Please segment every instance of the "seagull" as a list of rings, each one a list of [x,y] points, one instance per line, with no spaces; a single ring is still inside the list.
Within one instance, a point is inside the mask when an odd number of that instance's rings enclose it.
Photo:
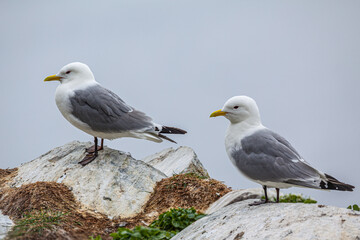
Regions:
[[[58,74],[49,76],[44,79],[45,82],[50,81],[60,81],[61,84],[56,88],[55,99],[58,108],[67,121],[76,127],[94,137],[94,146],[86,150],[87,154],[83,160],[78,163],[83,166],[87,165],[95,159],[98,155],[98,151],[103,149],[104,138],[111,140],[116,138],[129,137],[149,140],[156,142],[162,142],[164,139],[174,143],[176,142],[162,134],[183,134],[188,133],[182,129],[165,126],[153,122],[151,118],[144,113],[134,108],[127,104],[113,92],[103,87],[96,81],[92,72],[86,64],[78,62],[73,62],[63,67]],[[98,147],[98,138],[101,138],[101,145]]]
[[[314,168],[299,155],[299,154],[285,138],[263,126],[261,122],[260,115],[256,102],[252,98],[245,96],[236,96],[229,99],[224,105],[222,109],[212,113],[209,117],[214,117],[223,116],[229,120],[230,124],[227,130],[225,138],[225,146],[228,156],[234,165],[249,179],[262,185],[264,191],[265,199],[249,205],[257,205],[269,202],[267,194],[267,188],[276,188],[277,196],[276,202],[279,202],[279,195],[280,189],[292,187],[291,186],[319,189],[323,189],[345,191],[353,191],[354,186],[339,181],[335,178]]]

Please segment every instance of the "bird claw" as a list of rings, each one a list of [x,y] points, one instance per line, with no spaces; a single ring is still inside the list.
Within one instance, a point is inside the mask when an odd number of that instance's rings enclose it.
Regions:
[[[263,204],[269,203],[273,203],[273,202],[266,200],[259,200],[261,201],[256,201],[252,203],[249,204],[249,206],[257,206]]]
[[[90,163],[94,160],[95,160],[98,155],[94,153],[90,153],[86,155],[83,160],[78,163],[81,164],[83,166],[85,166]]]
[[[95,145],[91,146],[90,148],[86,148],[85,151],[88,153],[94,153],[95,151]],[[103,147],[101,146],[97,146],[97,151],[103,150]]]

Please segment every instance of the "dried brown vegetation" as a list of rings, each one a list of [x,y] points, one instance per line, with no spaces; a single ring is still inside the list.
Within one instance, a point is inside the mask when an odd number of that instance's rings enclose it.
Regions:
[[[14,169],[0,169],[0,189],[4,183],[8,181],[14,176],[17,174],[17,168],[12,168]]]
[[[171,208],[179,207],[184,208],[193,207],[199,211],[205,211],[209,206],[212,203],[222,196],[231,191],[232,190],[219,181],[212,179],[202,179],[193,174],[182,174],[180,175],[176,175],[172,177],[164,179],[157,183],[154,192],[145,207],[145,213],[150,213],[155,211],[161,213],[166,211]]]

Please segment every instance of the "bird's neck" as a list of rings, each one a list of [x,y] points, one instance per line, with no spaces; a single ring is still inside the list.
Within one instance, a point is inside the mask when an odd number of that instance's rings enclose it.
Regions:
[[[238,147],[242,148],[241,147],[241,140],[257,131],[265,128],[262,124],[260,120],[256,121],[255,122],[253,118],[252,120],[248,119],[250,120],[245,120],[241,122],[235,123],[230,123],[226,133],[225,142],[226,148],[230,148],[227,151],[235,145],[239,145]]]
[[[264,127],[259,119],[248,119],[243,121],[235,123],[230,123],[228,130],[229,131],[239,134],[247,133],[249,131],[256,129],[264,128]]]
[[[70,91],[74,91],[86,89],[87,88],[99,84],[94,80],[96,79],[83,79],[85,80],[71,81],[65,82],[59,85],[59,88],[64,90],[66,89]]]

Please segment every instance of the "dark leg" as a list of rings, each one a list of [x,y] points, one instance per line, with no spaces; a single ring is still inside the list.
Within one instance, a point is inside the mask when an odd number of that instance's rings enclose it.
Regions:
[[[256,201],[256,202],[249,204],[249,206],[254,206],[264,204],[269,202],[267,194],[267,187],[265,186],[263,186],[265,198],[265,200]]]
[[[95,147],[93,153],[88,153],[83,160],[78,163],[82,165],[83,166],[84,166],[90,163],[94,160],[95,160],[98,155],[98,149],[99,148]],[[97,146],[98,142],[98,141],[97,137],[94,137],[94,144],[95,142],[94,146]]]
[[[98,138],[96,137],[94,137],[94,140],[95,152],[96,157],[98,153]]]
[[[267,187],[265,186],[263,186],[265,197],[265,202],[268,202],[267,189]]]
[[[277,196],[277,198],[276,202],[279,203],[279,197],[280,189],[278,188],[276,188]]]
[[[94,153],[95,151],[95,145],[94,145],[91,147],[86,149],[86,152],[89,153]],[[103,150],[103,147],[104,139],[101,139],[101,145],[100,147],[96,145],[97,147],[97,151]],[[95,140],[96,136],[95,138],[94,136],[94,142]]]

